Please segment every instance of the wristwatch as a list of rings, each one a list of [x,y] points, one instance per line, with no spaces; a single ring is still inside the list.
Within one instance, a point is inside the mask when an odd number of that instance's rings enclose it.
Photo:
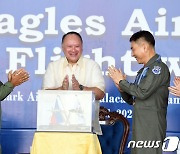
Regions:
[[[84,86],[80,84],[79,87],[80,90],[83,90],[84,88]]]
[[[123,80],[120,80],[119,83],[120,86],[120,82]]]

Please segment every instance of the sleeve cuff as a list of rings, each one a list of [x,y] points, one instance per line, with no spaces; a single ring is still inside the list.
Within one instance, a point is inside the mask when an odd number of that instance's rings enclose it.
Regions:
[[[8,81],[9,82],[4,83],[6,84],[3,84],[10,88],[14,88],[13,84],[12,83]]]

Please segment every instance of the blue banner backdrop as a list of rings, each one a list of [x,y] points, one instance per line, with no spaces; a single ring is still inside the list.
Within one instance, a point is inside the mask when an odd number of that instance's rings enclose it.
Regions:
[[[126,104],[122,99],[120,94],[110,79],[107,75],[107,70],[108,66],[113,65],[122,69],[127,76],[129,81],[133,81],[140,66],[131,55],[129,39],[133,33],[141,29],[151,31],[154,35],[156,39],[156,51],[161,55],[164,62],[168,65],[171,75],[171,85],[173,80],[174,76],[180,76],[180,59],[179,55],[180,43],[180,18],[179,1],[162,0],[150,1],[136,0],[132,1],[128,0],[124,1],[115,0],[107,1],[100,0],[98,1],[86,0],[82,1],[78,0],[74,1],[70,0],[38,1],[33,0],[29,1],[21,0],[22,1],[15,0],[11,1],[5,0],[0,0],[0,54],[1,58],[0,71],[0,79],[3,83],[7,81],[7,71],[23,67],[30,73],[30,80],[26,83],[16,88],[2,103],[2,120],[1,141],[3,150],[3,154],[12,154],[18,152],[28,152],[30,147],[36,125],[36,116],[37,92],[41,87],[43,77],[48,63],[57,59],[64,54],[61,49],[61,38],[63,34],[69,31],[77,31],[82,35],[84,42],[83,55],[93,59],[100,64],[106,83],[106,94],[103,100],[101,100],[101,105],[123,114],[128,119],[131,124],[132,120],[132,107]],[[167,137],[168,134],[180,136],[180,125],[179,121],[180,113],[180,99],[169,94],[169,102],[167,120],[168,120]],[[15,136],[13,140],[10,139],[10,135]],[[26,138],[26,142],[22,141]]]

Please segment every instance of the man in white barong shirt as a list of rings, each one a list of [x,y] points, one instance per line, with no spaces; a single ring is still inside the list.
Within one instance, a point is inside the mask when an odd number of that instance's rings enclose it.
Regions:
[[[79,33],[73,32],[69,32],[62,37],[62,47],[65,57],[62,57],[58,60],[54,62],[49,63],[48,67],[44,76],[42,89],[53,90],[78,90],[91,91],[95,94],[96,102],[96,106],[95,108],[96,112],[95,119],[96,119],[93,123],[93,128],[95,133],[100,134],[101,134],[101,130],[100,128],[98,115],[99,113],[99,100],[103,98],[105,94],[105,84],[100,67],[96,62],[88,58],[86,58],[82,56],[83,46],[83,42],[82,38]]]

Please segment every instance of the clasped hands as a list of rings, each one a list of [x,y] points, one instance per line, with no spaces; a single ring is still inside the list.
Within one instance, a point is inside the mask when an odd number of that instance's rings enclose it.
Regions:
[[[122,91],[119,86],[119,82],[122,80],[125,80],[126,79],[126,75],[122,73],[121,69],[118,69],[113,66],[109,66],[108,69],[108,76],[112,79],[116,86],[120,91]]]
[[[75,90],[80,90],[79,85],[80,85],[76,78],[75,77],[74,73],[72,76],[72,89]],[[69,77],[70,76],[66,75],[62,83],[62,85],[61,89],[64,90],[68,90],[69,86]]]
[[[30,77],[28,72],[26,71],[24,71],[26,70],[22,68],[20,69],[19,69],[13,72],[12,69],[10,72],[9,70],[8,77],[8,81],[12,83],[14,87],[19,85],[27,81],[28,79],[29,81],[29,77]]]

